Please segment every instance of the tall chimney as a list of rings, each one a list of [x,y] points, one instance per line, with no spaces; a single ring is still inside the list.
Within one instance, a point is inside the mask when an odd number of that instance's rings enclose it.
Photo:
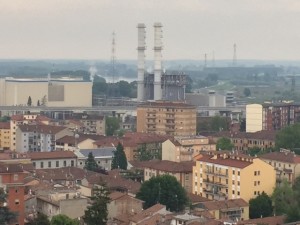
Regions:
[[[142,101],[145,100],[145,90],[144,85],[145,65],[145,53],[146,45],[145,41],[146,35],[145,28],[146,28],[145,24],[141,23],[139,23],[137,27],[138,29],[138,48],[137,46],[138,54],[138,70],[137,89],[137,99],[138,101]]]
[[[160,23],[154,23],[154,100],[161,100],[162,98],[161,75],[162,77],[162,56],[161,52],[163,47],[162,44],[162,24]]]

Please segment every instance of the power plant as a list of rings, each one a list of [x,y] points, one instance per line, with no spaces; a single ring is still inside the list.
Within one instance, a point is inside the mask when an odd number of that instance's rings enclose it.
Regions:
[[[146,28],[145,24],[141,23],[137,25],[138,31],[138,62],[137,68],[138,74],[137,85],[138,83],[137,100],[139,101],[156,100],[185,101],[185,88],[187,80],[187,76],[183,73],[175,72],[170,73],[166,72],[163,72],[162,63],[162,51],[163,47],[162,38],[162,23],[154,23],[154,48],[153,46],[154,54],[154,71],[151,73],[146,72],[145,63],[146,37]]]

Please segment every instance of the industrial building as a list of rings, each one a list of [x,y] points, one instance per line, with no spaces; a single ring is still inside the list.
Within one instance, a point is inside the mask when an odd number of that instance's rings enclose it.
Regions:
[[[27,105],[30,96],[32,102],[32,106],[37,106],[38,104],[51,107],[92,107],[92,82],[77,78],[64,77],[57,79],[51,79],[49,75],[48,78],[38,78],[24,79],[8,77],[0,79],[0,106],[21,106]]]
[[[145,41],[146,37],[145,24],[142,23],[137,25],[138,31],[138,48],[137,46],[138,54],[138,76],[137,85],[138,83],[137,99],[138,101],[157,100],[180,101],[185,101],[185,89],[187,81],[187,77],[184,73],[174,72],[164,72],[162,66],[162,51],[163,47],[162,40],[162,23],[154,23],[154,70],[152,73],[148,73],[145,68],[145,57],[146,43]]]

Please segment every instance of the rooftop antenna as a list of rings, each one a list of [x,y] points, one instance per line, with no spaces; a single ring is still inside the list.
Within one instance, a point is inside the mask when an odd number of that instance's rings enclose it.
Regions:
[[[233,48],[233,60],[232,65],[235,66],[236,66],[237,60],[237,51],[236,53],[237,48],[236,43],[234,43]]]

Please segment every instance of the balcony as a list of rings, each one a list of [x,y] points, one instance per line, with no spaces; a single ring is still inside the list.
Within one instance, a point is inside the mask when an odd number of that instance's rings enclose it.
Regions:
[[[216,172],[213,170],[205,170],[206,175],[207,174],[210,174],[216,176],[224,177],[228,177],[228,173],[224,173]]]
[[[151,118],[155,119],[156,118],[156,114],[147,114],[146,118]]]
[[[217,182],[212,181],[214,180],[207,179],[203,179],[203,182],[210,185],[214,186],[223,187],[228,187],[228,184]]]
[[[151,125],[153,125],[157,123],[154,121],[147,121],[146,124]]]

